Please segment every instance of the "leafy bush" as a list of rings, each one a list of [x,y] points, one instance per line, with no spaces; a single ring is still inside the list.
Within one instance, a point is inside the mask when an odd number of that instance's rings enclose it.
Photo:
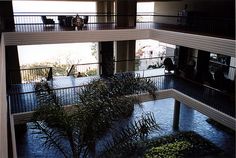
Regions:
[[[191,144],[189,142],[185,141],[178,141],[180,142],[176,142],[164,145],[158,147],[154,147],[149,150],[144,156],[146,158],[180,158],[185,154],[183,154],[186,149],[191,148]]]
[[[142,79],[129,74],[124,74],[122,75],[116,76],[106,79],[100,79],[92,81],[91,83],[83,88],[81,93],[78,94],[80,99],[80,104],[74,107],[73,110],[67,111],[60,105],[58,104],[56,96],[53,91],[47,84],[41,83],[42,88],[37,84],[36,89],[41,92],[37,93],[37,98],[47,98],[35,112],[33,117],[34,119],[35,128],[45,141],[45,147],[51,148],[51,147],[55,148],[62,153],[64,157],[94,157],[98,155],[96,151],[96,143],[104,137],[109,132],[114,131],[111,127],[118,121],[124,118],[131,116],[134,108],[134,104],[139,102],[138,98],[131,98],[126,95],[137,94],[143,92],[148,92],[155,97],[155,91],[157,90],[154,84],[148,79]],[[133,148],[132,142],[136,142],[143,139],[150,131],[158,129],[158,125],[156,123],[153,115],[144,113],[140,120],[131,123],[119,130],[119,134],[112,135],[112,140],[107,142],[104,151],[104,156],[111,155],[119,150],[126,149],[132,152]],[[69,145],[71,150],[68,150],[68,143]],[[44,97],[47,93],[48,96]]]
[[[191,131],[187,131],[189,132],[181,132],[174,134],[151,140],[146,143],[147,144],[146,151],[148,151],[154,147],[159,147],[164,146],[168,144],[173,144],[177,142],[188,142],[192,145],[190,147],[181,152],[181,155],[183,155],[183,157],[196,157],[208,155],[216,155],[224,153],[222,151],[222,150],[217,147],[212,143],[196,133]]]

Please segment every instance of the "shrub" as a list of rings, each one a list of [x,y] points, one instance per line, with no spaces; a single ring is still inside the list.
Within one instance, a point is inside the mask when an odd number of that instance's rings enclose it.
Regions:
[[[189,142],[185,141],[180,141],[178,142],[172,143],[164,145],[158,147],[154,147],[149,150],[145,155],[144,157],[147,158],[178,158],[183,157],[184,153],[184,151],[188,149],[189,148],[191,148],[191,144]]]

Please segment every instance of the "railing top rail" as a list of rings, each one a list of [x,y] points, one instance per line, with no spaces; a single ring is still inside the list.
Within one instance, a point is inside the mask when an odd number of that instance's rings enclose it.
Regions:
[[[128,59],[122,60],[113,60],[113,62],[121,62],[130,61],[141,60],[154,59],[165,58],[169,58],[167,57],[172,58],[175,56],[161,56],[159,57],[145,58],[138,58],[132,59],[126,60]],[[96,62],[94,63],[89,63],[75,64],[71,64],[75,66],[81,65],[85,65],[98,64],[103,64],[100,62]]]
[[[51,90],[59,90],[68,89],[77,88],[81,88],[85,86],[90,85],[88,84],[90,83],[76,86],[65,87],[61,88],[54,88]],[[38,92],[42,92],[39,90],[33,90],[35,91],[23,92],[14,92],[7,94],[9,95],[24,94],[29,94]],[[168,76],[171,74],[167,74],[165,75],[159,75],[155,76],[143,77],[141,78],[146,78],[157,77]],[[117,74],[119,74],[118,72]]]
[[[209,60],[209,62],[214,63],[218,65],[225,66],[223,67],[228,67],[236,69],[236,66],[229,65],[218,62],[213,60]]]
[[[14,92],[7,94],[8,96],[15,95],[20,95],[23,94],[21,95],[28,94],[32,94],[38,92],[42,92],[42,90],[33,90],[35,91],[23,92]],[[83,84],[85,85],[74,86],[70,87],[72,86],[68,87],[58,88],[50,89],[53,90],[61,90],[68,89],[77,88],[81,88],[90,84]],[[43,90],[43,93],[45,91],[46,93],[47,90]]]
[[[49,69],[53,67],[33,67],[35,68],[30,68],[16,69],[9,69],[9,71],[15,71],[28,70],[41,69]]]
[[[159,57],[145,58],[138,58],[126,60],[127,59],[123,60],[114,60],[114,62],[119,62],[130,61],[141,60],[154,59],[162,58],[166,58],[171,57],[172,58],[175,56],[161,56]]]
[[[101,64],[101,62],[97,62],[95,63],[88,63],[76,64],[71,64],[75,66],[82,65],[88,65],[97,64]]]
[[[203,86],[202,87],[210,89],[217,92],[226,95],[224,94],[228,94],[227,93],[223,91],[216,88],[210,86],[206,84],[202,84],[198,82],[191,80],[187,78],[179,77],[182,79],[190,82],[199,86]]]
[[[69,15],[78,15],[76,14],[83,16],[89,15],[92,16],[108,16],[106,15],[113,16],[148,16],[165,17],[171,17],[175,18],[182,17],[184,16],[174,15],[172,15],[158,14],[154,12],[139,12],[135,14],[119,14],[115,13],[101,12],[66,12],[14,12],[14,16],[38,16],[45,15],[52,16]],[[193,17],[195,18],[208,19],[213,19],[230,20],[236,20],[232,17],[223,17],[205,16],[201,16],[197,15]],[[189,16],[190,18],[192,17],[190,16]]]
[[[208,86],[204,84],[200,84],[196,82],[190,81],[192,80],[184,79],[200,86],[202,86],[206,88],[211,89],[220,93],[225,94],[225,93],[218,89]],[[90,84],[84,84],[82,85],[74,86],[59,88],[54,88],[51,90],[59,90],[68,89],[77,88],[81,88]],[[152,76],[140,77],[143,78],[150,78],[148,79],[154,78],[168,76],[174,76],[174,74],[165,74],[161,75]],[[8,95],[24,94],[28,94],[32,93],[41,92],[36,90],[35,91],[25,92],[17,92],[9,93]],[[116,73],[119,74],[121,73]]]

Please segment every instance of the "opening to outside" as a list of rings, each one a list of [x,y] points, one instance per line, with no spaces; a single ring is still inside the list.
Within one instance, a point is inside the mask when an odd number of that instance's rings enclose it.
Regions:
[[[152,2],[138,2],[137,5],[137,22],[152,22],[153,20],[153,16],[152,16],[154,13],[154,4],[156,3]]]
[[[19,61],[22,69],[28,69],[38,67],[53,67],[53,75],[60,76],[64,75],[68,75],[68,72],[74,64],[74,70],[76,74],[79,71],[85,75],[94,75],[98,74],[98,56],[97,58],[98,52],[98,43],[71,43],[69,44],[57,44],[35,45],[30,45],[18,46]]]
[[[155,40],[137,40],[136,43],[136,57],[137,61],[135,69],[138,70],[146,70],[151,69],[162,68],[164,67],[163,63],[166,58],[171,58],[174,63],[174,53],[176,46],[174,45],[169,44],[160,42]]]

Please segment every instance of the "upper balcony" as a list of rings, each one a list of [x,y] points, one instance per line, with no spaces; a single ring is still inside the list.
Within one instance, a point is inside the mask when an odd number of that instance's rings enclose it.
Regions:
[[[182,16],[157,15],[153,13],[139,13],[136,15],[123,15],[109,14],[105,13],[103,14],[89,13],[83,14],[85,13],[47,13],[43,12],[35,13],[31,13],[27,12],[23,13],[14,13],[14,21],[15,25],[14,28],[6,31],[13,32],[34,32],[57,31],[72,31],[79,30],[73,24],[73,20],[77,14],[83,19],[85,24],[83,25],[82,30],[103,30],[126,29],[155,29],[164,30],[194,34],[201,35],[217,37],[231,39],[235,39],[235,19],[213,17],[193,16],[195,15]],[[118,27],[117,22],[119,19],[127,21],[130,19],[136,19],[136,26],[128,26],[131,24],[125,24],[129,27]],[[8,17],[2,17],[1,21],[8,21]],[[118,22],[122,24],[122,21]]]

